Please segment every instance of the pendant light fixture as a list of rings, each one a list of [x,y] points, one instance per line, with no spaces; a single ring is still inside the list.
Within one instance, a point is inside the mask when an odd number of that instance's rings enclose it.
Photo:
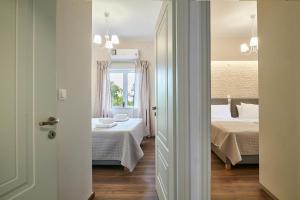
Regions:
[[[105,44],[104,42],[104,47],[108,49],[113,49],[115,45],[120,43],[118,35],[110,33],[110,27],[109,18],[110,14],[109,12],[105,12],[104,14],[105,18],[106,28],[106,34],[104,36]],[[98,34],[97,33],[94,37],[93,42],[96,44],[102,44],[102,36]]]
[[[247,54],[257,53],[258,51],[258,38],[255,34],[255,23],[256,15],[252,15],[250,16],[252,25],[251,26],[251,30],[252,28],[251,33],[252,37],[250,39],[249,45],[246,43],[244,43],[240,45],[240,49],[241,53],[249,53]]]

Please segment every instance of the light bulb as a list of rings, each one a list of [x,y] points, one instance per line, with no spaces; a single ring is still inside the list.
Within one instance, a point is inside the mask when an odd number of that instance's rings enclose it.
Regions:
[[[111,38],[112,43],[115,44],[119,44],[119,37],[116,35],[112,35]]]
[[[240,50],[243,54],[244,53],[248,52],[250,50],[248,45],[245,43],[243,43],[242,45],[241,43]]]
[[[258,47],[258,37],[251,37],[250,42],[250,47]]]
[[[95,44],[101,44],[102,43],[102,39],[101,35],[95,35],[93,41]]]
[[[109,40],[106,40],[105,47],[105,48],[110,49],[114,48],[113,47],[113,43]]]

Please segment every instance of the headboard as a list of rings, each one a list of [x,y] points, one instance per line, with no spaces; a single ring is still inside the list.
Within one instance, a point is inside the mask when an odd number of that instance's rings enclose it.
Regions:
[[[241,103],[258,104],[259,104],[259,99],[257,98],[230,98],[232,99],[224,98],[212,98],[211,101],[211,105],[221,105],[230,104],[231,106],[231,114],[234,118],[238,117],[238,111],[236,105],[240,105]]]

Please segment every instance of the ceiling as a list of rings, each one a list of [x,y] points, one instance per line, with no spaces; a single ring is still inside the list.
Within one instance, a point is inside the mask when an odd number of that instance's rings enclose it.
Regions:
[[[125,38],[151,39],[154,37],[155,29],[156,22],[162,5],[162,1],[144,0],[93,0],[93,30],[94,34],[100,34],[105,35],[107,28],[106,28],[104,13],[107,10],[110,14],[109,20],[110,26],[110,32],[118,35],[120,39]]]
[[[257,6],[256,1],[250,1],[228,0],[212,0],[211,5],[211,25],[212,37],[251,37],[251,21],[250,16],[257,13]],[[257,24],[255,19],[255,34],[257,31]]]
[[[124,38],[147,39],[153,39],[155,31],[155,27],[159,12],[162,5],[162,1],[148,0],[93,0],[93,30],[94,34],[105,34],[107,29],[106,27],[104,14],[105,10],[111,13],[109,19],[111,32],[119,35],[120,39]],[[251,37],[251,23],[250,16],[257,13],[256,1],[225,0],[211,0],[211,19],[212,37]],[[255,34],[257,25],[255,21]]]

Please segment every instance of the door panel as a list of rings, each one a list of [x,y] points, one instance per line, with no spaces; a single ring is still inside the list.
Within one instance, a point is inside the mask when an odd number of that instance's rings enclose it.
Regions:
[[[10,134],[11,132],[15,133],[15,122],[14,124],[16,106],[15,102],[16,96],[16,89],[15,85],[16,81],[16,68],[11,66],[15,66],[16,55],[15,48],[15,16],[16,12],[15,7],[15,1],[5,1],[6,6],[0,6],[0,20],[3,25],[1,29],[6,30],[5,32],[1,33],[6,39],[6,40],[1,41],[0,52],[1,57],[0,62],[1,67],[0,70],[0,80],[2,80],[0,86],[1,93],[0,116],[0,121],[1,125],[0,127],[1,137],[7,138],[4,140],[0,140],[0,147],[7,150],[5,151],[0,151],[0,157],[4,160],[1,159],[0,172],[6,172],[1,175],[0,180],[1,185],[8,182],[12,180],[16,177],[16,168],[11,168],[11,166],[16,166],[16,160],[15,151],[16,143],[15,145],[16,135],[14,134]],[[3,21],[4,19],[8,22],[4,24]]]
[[[160,200],[173,200],[174,198],[175,187],[174,180],[174,168],[173,133],[173,127],[174,123],[173,108],[174,103],[173,92],[174,81],[173,76],[174,71],[173,68],[173,54],[172,19],[172,6],[171,2],[165,2],[159,20],[156,35],[156,48],[157,70],[157,119],[156,153],[156,182],[157,192]]]
[[[46,120],[50,115],[55,116],[56,108],[56,91],[55,42],[55,9],[56,5],[55,1],[39,0],[40,1],[28,0],[0,0],[0,23],[1,27],[0,34],[0,92],[1,96],[0,111],[0,132],[1,136],[0,145],[0,199],[20,199],[25,200],[46,199],[53,200],[57,199],[57,184],[56,169],[57,165],[56,152],[56,141],[48,139],[47,135],[49,130],[54,130],[56,127],[47,127],[40,129],[37,122]]]

